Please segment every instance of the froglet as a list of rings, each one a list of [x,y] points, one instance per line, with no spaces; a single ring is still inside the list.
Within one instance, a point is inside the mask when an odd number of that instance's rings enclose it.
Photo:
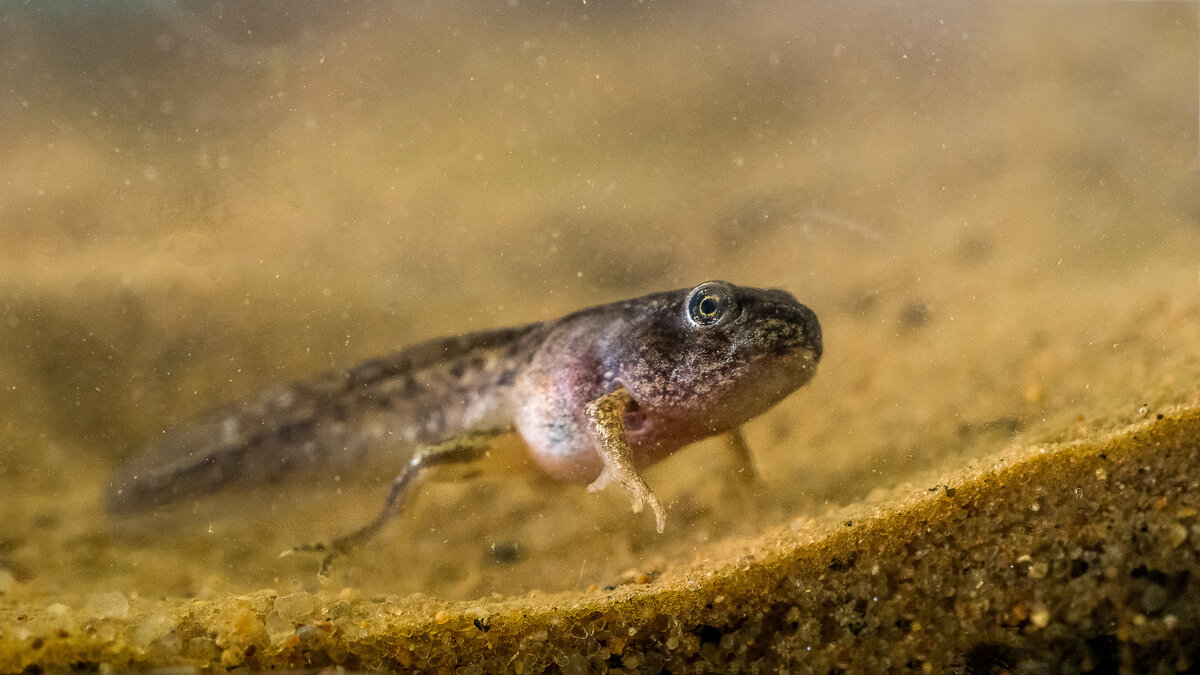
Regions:
[[[400,510],[405,492],[422,471],[434,466],[482,458],[490,436],[517,431],[535,464],[553,479],[587,484],[594,491],[616,482],[630,493],[634,512],[649,504],[660,532],[664,529],[665,509],[638,472],[695,441],[721,433],[735,433],[740,425],[767,410],[811,379],[822,353],[822,332],[815,313],[785,291],[741,287],[713,280],[690,289],[673,290],[580,310],[555,320],[428,341],[352,368],[269,390],[166,433],[111,478],[106,504],[114,514],[144,509],[181,498],[214,492],[236,482],[254,484],[277,481],[297,471],[322,472],[368,463],[371,452],[411,452],[411,458],[396,477],[379,515],[369,524],[328,544],[307,545],[294,550],[328,552],[332,556],[349,552],[364,543]]]

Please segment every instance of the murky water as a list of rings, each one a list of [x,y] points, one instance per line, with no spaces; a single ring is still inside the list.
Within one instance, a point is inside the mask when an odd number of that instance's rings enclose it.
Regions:
[[[410,513],[330,581],[380,592],[461,598],[602,586],[705,556],[709,547],[860,500],[1022,441],[1076,436],[1196,395],[1195,336],[1197,287],[1197,17],[1195,5],[1138,3],[850,4],[543,6],[515,2],[309,7],[294,4],[136,3],[42,7],[0,5],[0,463],[0,592],[22,602],[108,593],[200,597],[265,587],[317,589],[314,558],[275,558],[280,549],[347,530],[373,513],[392,475],[381,470],[331,488],[278,485],[227,493],[140,518],[110,518],[98,505],[109,471],[166,428],[273,383],[355,363],[424,338],[554,317],[580,307],[713,278],[789,289],[822,317],[827,351],[815,381],[746,429],[764,482],[748,492],[715,441],[685,450],[646,474],[669,507],[670,528],[661,537],[616,489],[599,495],[505,472],[424,486]]]

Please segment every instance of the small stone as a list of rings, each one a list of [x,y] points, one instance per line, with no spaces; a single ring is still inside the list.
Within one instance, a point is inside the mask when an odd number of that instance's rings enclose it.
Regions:
[[[100,618],[125,618],[129,612],[129,603],[127,597],[119,591],[105,593],[100,593],[90,596],[86,602],[83,609],[84,613]]]
[[[169,632],[171,625],[170,618],[162,614],[150,614],[140,621],[133,633],[133,641],[136,646],[143,649],[148,647],[157,639],[165,635]]]
[[[183,648],[182,638],[176,632],[170,631],[160,637],[154,639],[147,648],[147,652],[151,658],[161,661],[167,661],[173,656],[179,654]]]
[[[268,636],[272,643],[279,644],[295,633],[292,622],[286,618],[276,609],[267,614],[265,621],[265,626]]]
[[[222,651],[220,659],[222,666],[228,669],[235,668],[243,663],[244,659],[244,653],[241,649],[231,646]]]
[[[60,618],[70,614],[71,610],[67,605],[60,603],[54,603],[48,606],[47,606],[45,611],[48,616],[56,618]]]
[[[1040,579],[1045,578],[1049,570],[1049,566],[1047,562],[1043,561],[1039,561],[1031,564],[1028,573],[1030,578],[1035,579]]]
[[[1050,612],[1043,608],[1034,611],[1030,616],[1029,619],[1033,626],[1039,629],[1045,628],[1049,624],[1050,618]]]
[[[314,598],[309,593],[296,593],[296,594],[281,596],[276,598],[273,605],[273,610],[289,621],[300,622],[311,615],[316,605]]]
[[[1156,584],[1152,584],[1145,589],[1142,595],[1142,603],[1144,610],[1148,613],[1156,612],[1162,609],[1170,598],[1165,588]]]
[[[208,637],[193,637],[187,643],[186,648],[186,652],[188,656],[197,660],[208,661],[212,661],[219,657],[221,651],[214,640]]]
[[[1177,522],[1171,524],[1168,528],[1166,534],[1166,542],[1171,549],[1177,548],[1185,542],[1188,536],[1188,531],[1186,527]]]
[[[589,672],[589,666],[588,659],[578,652],[573,652],[568,657],[565,664],[561,666],[562,672],[566,675],[582,675]]]

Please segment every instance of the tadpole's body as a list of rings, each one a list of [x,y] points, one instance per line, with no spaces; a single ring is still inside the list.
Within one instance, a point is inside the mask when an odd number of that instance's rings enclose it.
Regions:
[[[815,314],[785,291],[745,288],[713,280],[697,286],[584,309],[555,320],[425,342],[353,368],[267,391],[253,399],[226,407],[197,422],[167,432],[113,477],[108,495],[109,510],[120,512],[146,508],[186,496],[212,493],[232,483],[276,482],[299,469],[330,471],[362,464],[383,445],[388,451],[414,453],[407,469],[397,478],[383,512],[373,525],[334,543],[335,553],[368,538],[395,511],[402,488],[424,467],[478,457],[470,438],[517,431],[535,463],[552,478],[590,484],[597,489],[615,480],[631,491],[635,509],[649,502],[662,530],[664,511],[637,471],[700,439],[731,430],[762,413],[811,379],[822,352],[821,330]]]

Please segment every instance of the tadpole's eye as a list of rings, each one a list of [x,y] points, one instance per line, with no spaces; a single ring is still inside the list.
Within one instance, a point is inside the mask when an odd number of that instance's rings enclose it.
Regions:
[[[707,327],[716,325],[723,322],[736,315],[737,305],[733,288],[727,282],[713,281],[699,285],[689,293],[686,305],[687,318],[690,323],[699,327]]]

